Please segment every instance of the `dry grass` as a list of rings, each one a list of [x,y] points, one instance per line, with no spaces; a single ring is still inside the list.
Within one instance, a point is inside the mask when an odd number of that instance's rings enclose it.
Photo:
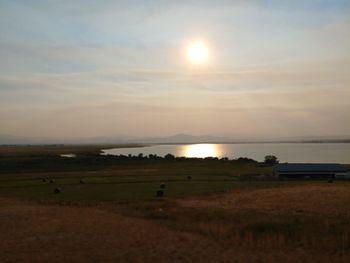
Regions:
[[[350,203],[350,184],[329,185],[325,183],[316,183],[312,185],[301,185],[297,186],[263,189],[250,189],[231,191],[227,193],[200,197],[193,197],[178,199],[172,204],[163,205],[162,217],[160,213],[152,212],[152,204],[147,208],[148,214],[144,211],[137,213],[141,216],[146,214],[149,218],[161,219],[160,223],[172,229],[179,231],[194,233],[210,239],[217,244],[228,250],[236,249],[234,255],[239,255],[249,261],[255,256],[263,258],[273,262],[282,260],[278,259],[282,254],[292,262],[350,262]],[[143,208],[137,207],[136,211]]]
[[[0,243],[1,250],[0,261],[5,262],[17,261],[22,262],[61,262],[65,261],[74,262],[130,262],[177,261],[192,262],[206,259],[213,261],[214,254],[206,252],[207,247],[220,250],[219,246],[213,246],[210,241],[189,233],[178,233],[143,219],[131,218],[116,213],[115,209],[108,211],[93,207],[73,207],[27,203],[5,200],[1,200],[1,213],[2,223],[0,227],[1,238]]]
[[[292,212],[299,213],[303,212],[316,214],[333,217],[344,216],[350,219],[350,184],[346,183],[335,184],[329,184],[325,182],[315,184],[297,185],[285,187],[257,189],[253,189],[248,192],[245,190],[235,190],[222,194],[192,198],[191,197],[178,200],[178,204],[185,207],[217,208],[233,210],[245,210],[250,209],[273,212]]]
[[[252,189],[238,190],[215,195],[158,201],[121,204],[102,204],[91,206],[75,206],[44,204],[6,199],[0,199],[0,252],[0,262],[60,262],[64,261],[77,262],[263,262],[350,262],[350,225],[350,184],[336,184],[316,183],[318,184],[262,189]]]

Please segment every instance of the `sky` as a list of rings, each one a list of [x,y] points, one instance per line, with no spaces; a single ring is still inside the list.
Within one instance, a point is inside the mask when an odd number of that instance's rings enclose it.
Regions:
[[[83,138],[103,136],[166,136],[179,133],[198,135],[205,134],[245,138],[346,135],[350,135],[350,0],[320,0],[288,1],[284,0],[248,1],[239,0],[195,1],[153,1],[131,0],[125,1],[59,0],[0,0],[0,133],[17,136],[63,138]],[[195,40],[201,40],[207,45],[209,52],[208,61],[201,65],[191,65],[186,57],[186,47]]]

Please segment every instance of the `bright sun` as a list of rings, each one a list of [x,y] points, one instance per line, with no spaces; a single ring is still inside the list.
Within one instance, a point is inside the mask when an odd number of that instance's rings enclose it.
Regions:
[[[187,48],[187,57],[190,63],[191,62],[193,64],[202,64],[206,62],[208,58],[208,49],[204,42],[198,41],[194,41],[196,42],[192,42]]]

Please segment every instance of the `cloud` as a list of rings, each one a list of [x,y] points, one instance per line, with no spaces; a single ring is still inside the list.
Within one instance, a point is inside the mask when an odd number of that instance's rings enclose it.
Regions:
[[[345,1],[267,1],[200,1],[151,1],[146,3],[140,1],[69,1],[1,1],[0,20],[0,120],[3,132],[19,135],[62,136],[96,136],[108,133],[127,133],[137,135],[157,135],[185,132],[201,134],[206,133],[221,133],[258,135],[340,133],[350,132],[347,115],[350,111],[349,93],[350,43],[348,12],[350,7]],[[184,54],[184,49],[189,40],[197,37],[202,38],[210,45],[210,62],[199,69],[188,66]]]
[[[349,123],[347,122],[349,107],[325,108],[321,107],[302,108],[260,107],[251,108],[238,106],[229,108],[223,107],[214,107],[206,105],[185,108],[178,105],[153,105],[145,103],[114,103],[102,105],[80,105],[73,107],[43,111],[39,109],[35,110],[13,110],[4,114],[4,110],[0,110],[0,122],[8,123],[3,131],[16,134],[17,129],[25,129],[27,133],[42,136],[49,134],[55,137],[88,137],[92,136],[120,134],[139,135],[153,135],[158,136],[182,131],[187,133],[200,134],[206,133],[217,134],[225,133],[234,136],[292,136],[311,134],[324,135],[346,133],[350,131]]]

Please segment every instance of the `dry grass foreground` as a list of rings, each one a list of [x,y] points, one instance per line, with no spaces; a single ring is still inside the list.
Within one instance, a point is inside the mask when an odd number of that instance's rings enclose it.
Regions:
[[[350,262],[349,238],[350,228],[350,189],[349,185],[323,184],[317,184],[266,189],[242,190],[215,195],[123,205],[104,204],[93,206],[74,206],[46,204],[6,199],[0,199],[0,262],[188,262]]]
[[[0,202],[1,206],[0,245],[1,251],[0,262],[123,262],[183,262],[191,262],[208,260],[213,262],[215,254],[211,254],[207,247],[212,247],[210,241],[195,235],[186,233],[178,233],[158,225],[151,221],[123,216],[114,210],[110,211],[94,207],[75,207],[52,205],[46,205],[2,199]]]
[[[342,216],[350,219],[350,184],[334,184],[321,183],[312,185],[302,185],[286,187],[255,189],[247,191],[245,190],[238,190],[232,191],[222,194],[192,198],[187,198],[179,199],[178,202],[181,206],[188,207],[217,208],[233,210],[238,210],[250,209],[274,212],[300,212],[320,214],[326,217],[335,217]]]

